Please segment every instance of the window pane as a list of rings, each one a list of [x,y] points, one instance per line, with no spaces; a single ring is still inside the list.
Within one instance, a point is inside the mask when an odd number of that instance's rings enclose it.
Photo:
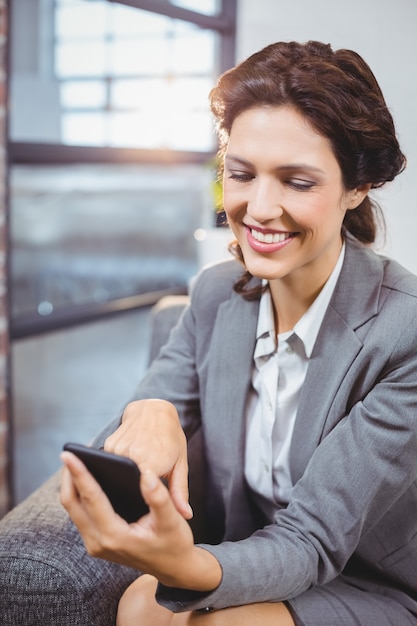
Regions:
[[[191,78],[189,79],[165,80],[152,79],[138,80],[118,80],[113,83],[110,100],[112,108],[131,109],[141,110],[146,109],[154,110],[162,108],[167,109],[174,113],[183,111],[185,107],[190,110],[209,111],[208,96],[213,82],[207,78]]]
[[[192,73],[199,74],[210,74],[214,73],[215,61],[215,49],[216,35],[210,31],[198,29],[195,29],[187,34],[180,37],[175,38],[172,43],[171,70],[176,74]]]
[[[55,70],[58,77],[64,78],[74,76],[102,76],[106,74],[107,66],[106,51],[106,45],[104,41],[93,41],[90,43],[65,43],[57,44],[56,48],[55,63]]]
[[[221,2],[218,0],[170,0],[170,3],[177,6],[191,10],[208,15],[214,15],[219,13],[221,8]]]
[[[111,56],[111,62],[110,67],[112,75],[158,75],[165,74],[168,70],[169,53],[168,46],[168,40],[163,38],[158,38],[147,40],[139,37],[138,39],[129,41],[117,41],[110,44]]]
[[[168,96],[168,84],[166,80],[156,79],[147,79],[141,80],[115,80],[112,86],[110,103],[113,108],[132,109],[154,108],[158,106],[158,103],[166,103]]]
[[[64,113],[62,116],[62,138],[64,143],[75,145],[82,145],[99,146],[106,145],[106,121],[104,113]]]
[[[213,82],[208,79],[150,80],[118,81],[113,85],[111,103],[113,107],[136,110],[136,112],[116,113],[112,114],[112,130],[111,139],[112,145],[131,146],[153,148],[166,148],[184,150],[212,150],[215,145],[212,121],[208,104],[208,94]]]
[[[104,82],[94,81],[73,81],[69,82],[61,83],[61,89],[60,93],[61,97],[61,105],[65,108],[103,108],[106,103],[106,86]]]
[[[169,148],[179,150],[202,151],[211,151],[214,147],[214,135],[211,115],[207,112],[201,112],[183,111],[181,115],[175,116],[167,132],[169,139]]]
[[[107,2],[73,2],[64,6],[57,6],[55,14],[55,22],[56,36],[63,39],[67,38],[76,39],[101,36],[107,27],[108,11],[109,6]]]
[[[151,114],[125,113],[116,113],[112,114],[109,120],[110,126],[110,136],[109,145],[127,147],[138,147],[152,149],[156,149],[165,147],[165,135],[163,127],[160,123],[160,117],[152,112]]]
[[[168,149],[200,151],[212,150],[214,146],[214,137],[211,118],[208,113],[196,113],[183,111],[181,115],[172,116],[167,109],[164,116],[161,111],[157,112],[148,110],[141,113],[114,113],[109,116],[109,145],[123,147],[139,147],[147,149]]]
[[[208,99],[209,93],[213,85],[213,81],[208,78],[189,78],[187,79],[177,79],[172,82],[170,95],[172,108],[179,110],[183,109],[185,105],[189,109],[196,109],[209,111],[209,104]]]

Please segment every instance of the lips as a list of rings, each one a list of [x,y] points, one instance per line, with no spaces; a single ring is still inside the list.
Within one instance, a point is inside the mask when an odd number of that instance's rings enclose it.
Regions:
[[[250,231],[253,238],[262,243],[270,244],[275,243],[280,243],[293,236],[292,233],[285,232],[278,233],[274,233],[270,232],[266,233],[256,230],[252,228]]]
[[[290,244],[297,235],[297,233],[288,231],[282,232],[267,230],[259,230],[249,226],[245,225],[247,240],[250,247],[255,251],[263,254],[277,252]]]

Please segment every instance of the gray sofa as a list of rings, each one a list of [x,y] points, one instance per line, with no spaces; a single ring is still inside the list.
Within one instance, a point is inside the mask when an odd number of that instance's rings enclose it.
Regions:
[[[5,626],[114,626],[118,600],[125,589],[138,574],[135,570],[90,557],[86,552],[80,536],[59,501],[60,471],[39,489],[0,521],[0,623]],[[152,311],[153,328],[151,342],[150,359],[153,359],[166,339],[172,326],[177,320],[187,301],[187,297],[169,297],[160,302]],[[189,443],[190,477],[190,491],[194,496],[192,503],[194,510],[199,510],[203,476],[201,441],[198,432]],[[109,427],[97,437],[93,445],[100,445],[113,428]],[[197,538],[200,531],[194,528]]]

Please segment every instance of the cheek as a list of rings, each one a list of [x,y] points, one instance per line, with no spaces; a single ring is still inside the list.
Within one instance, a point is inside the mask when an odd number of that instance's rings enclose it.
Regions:
[[[240,194],[235,192],[234,193],[226,190],[228,189],[224,189],[223,198],[223,205],[224,209],[228,216],[232,219],[243,211],[244,212],[245,203]]]
[[[334,195],[328,195],[324,194],[316,197],[310,201],[302,204],[295,208],[292,213],[292,218],[301,226],[308,230],[314,231],[320,229],[331,228],[332,224],[342,224],[346,210],[343,199]]]

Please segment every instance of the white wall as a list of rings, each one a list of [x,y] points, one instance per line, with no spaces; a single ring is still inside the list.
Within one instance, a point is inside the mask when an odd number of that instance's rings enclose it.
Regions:
[[[351,48],[363,56],[375,73],[395,120],[401,145],[408,159],[407,169],[388,187],[377,193],[387,221],[387,241],[384,251],[397,259],[417,274],[417,247],[414,240],[417,232],[417,105],[417,39],[416,35],[417,17],[417,2],[413,0],[327,0],[296,0],[292,2],[281,0],[239,0],[237,57],[239,61],[269,43],[280,40],[287,41],[291,40],[304,41],[314,39],[329,43],[335,48]]]

